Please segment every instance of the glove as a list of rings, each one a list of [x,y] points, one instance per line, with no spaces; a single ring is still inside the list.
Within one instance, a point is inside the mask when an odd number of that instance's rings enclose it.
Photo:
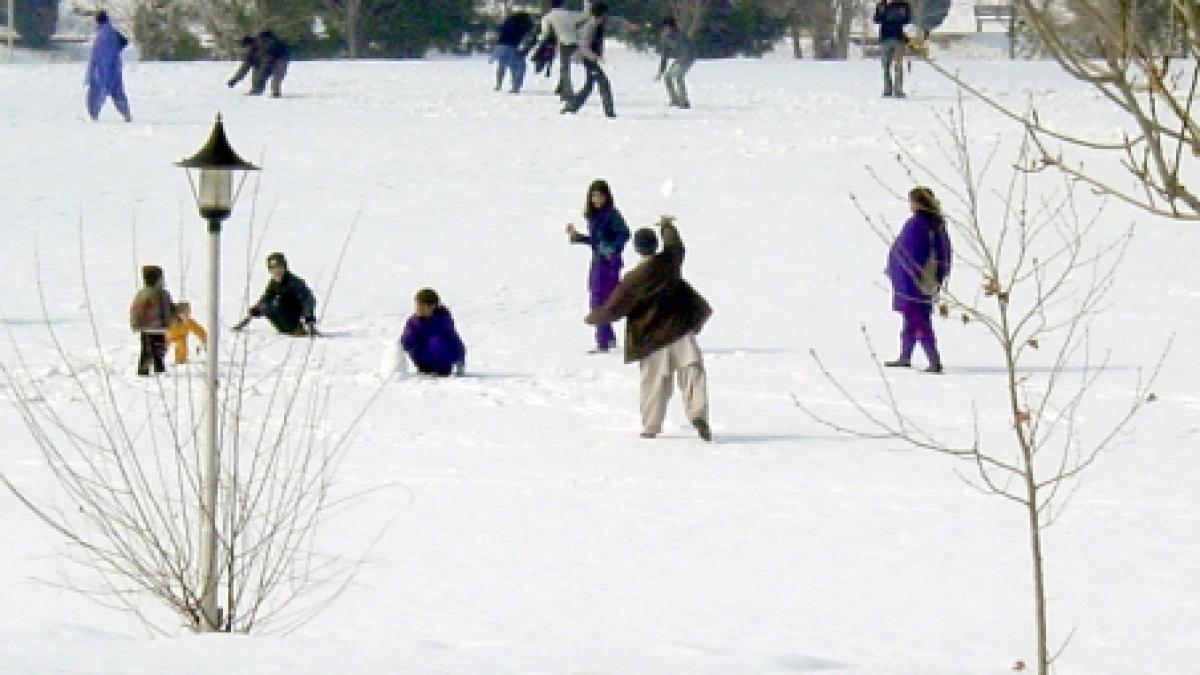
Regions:
[[[236,84],[236,81],[232,80],[228,80],[227,84],[229,88],[233,88]]]
[[[245,328],[252,318],[248,316],[232,326],[231,331],[238,332]]]
[[[663,73],[659,72],[661,73],[656,74],[655,78],[654,79],[655,82],[661,81],[663,76]]]

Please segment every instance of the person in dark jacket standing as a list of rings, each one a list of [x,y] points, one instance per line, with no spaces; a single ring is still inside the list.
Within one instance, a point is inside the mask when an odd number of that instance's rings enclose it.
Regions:
[[[511,93],[519,93],[522,86],[526,68],[525,56],[530,46],[528,42],[532,32],[534,24],[532,17],[526,12],[519,11],[512,14],[501,23],[497,41],[492,58],[497,64],[495,89],[499,91],[502,87],[506,71],[511,71]]]
[[[174,307],[170,293],[165,288],[162,268],[154,265],[142,266],[143,287],[136,293],[129,310],[131,329],[139,334],[140,342],[140,350],[136,372],[140,376],[148,376],[152,366],[155,373],[163,373],[165,369],[164,357],[166,349],[166,334],[168,327],[174,316]]]
[[[128,43],[127,39],[112,27],[107,13],[102,10],[95,14],[96,32],[85,75],[85,84],[87,88],[86,104],[88,113],[93,120],[98,120],[100,111],[106,99],[111,97],[115,106],[127,123],[132,121],[128,100],[123,84],[121,52]]]
[[[672,217],[664,216],[658,225],[662,234],[662,251],[658,252],[658,237],[653,229],[641,228],[634,235],[634,249],[643,259],[619,284],[605,304],[591,312],[584,320],[590,324],[607,324],[622,318],[626,320],[625,362],[638,361],[640,366],[640,406],[642,421],[642,438],[653,438],[659,434],[672,391],[672,377],[677,376],[687,417],[704,441],[711,441],[706,373],[696,337],[712,313],[711,306],[681,276],[685,250]]]
[[[257,92],[253,90],[254,83],[267,79],[262,76],[263,61],[261,51],[256,38],[250,35],[245,35],[239,43],[243,50],[243,56],[241,65],[227,84],[231,88],[237,85],[247,74],[251,74],[252,94],[262,94],[261,90]]]
[[[879,25],[879,40],[884,76],[884,97],[904,98],[903,83],[903,57],[907,40],[904,31],[904,26],[912,22],[910,4],[905,0],[882,0],[876,5],[873,22]]]
[[[591,6],[591,14],[580,31],[579,42],[579,52],[586,74],[586,80],[584,86],[574,97],[567,101],[561,113],[575,113],[586,103],[595,85],[599,88],[605,115],[609,118],[616,118],[610,82],[600,65],[603,59],[603,52],[608,6],[603,2],[597,2]]]
[[[267,265],[271,278],[264,292],[258,301],[249,311],[246,317],[233,326],[233,330],[240,331],[254,318],[265,316],[280,333],[295,336],[317,336],[315,312],[316,299],[304,280],[290,272],[285,255],[276,251],[267,256]]]
[[[432,288],[422,288],[414,296],[414,314],[408,319],[401,338],[401,345],[420,373],[448,376],[454,371],[461,376],[465,367],[466,348],[457,332],[450,310],[441,304],[440,296]]]
[[[281,85],[287,74],[290,58],[290,50],[287,44],[279,38],[270,30],[263,30],[257,35],[256,42],[258,46],[261,66],[256,78],[252,82],[252,94],[263,94],[269,77],[272,97],[277,98],[281,97]]]
[[[669,96],[669,105],[685,109],[691,108],[685,81],[685,76],[695,62],[695,49],[693,43],[679,28],[673,17],[666,17],[661,23],[660,45],[661,59],[657,79],[663,79]]]
[[[606,302],[620,280],[620,271],[623,265],[622,252],[630,236],[628,228],[620,212],[615,205],[610,188],[606,181],[598,179],[590,183],[584,214],[587,219],[588,234],[580,233],[573,224],[568,224],[566,230],[570,243],[590,245],[592,252],[588,278],[589,307],[595,309]],[[608,321],[596,324],[596,346],[592,353],[606,353],[616,346],[616,335]]]
[[[887,271],[893,290],[893,310],[901,313],[903,320],[900,357],[884,364],[889,367],[909,367],[914,346],[920,342],[929,362],[926,372],[943,373],[943,365],[937,346],[932,323],[932,309],[938,293],[949,274],[952,260],[952,249],[938,200],[928,187],[916,187],[908,193],[912,214],[890,248],[887,263]]]

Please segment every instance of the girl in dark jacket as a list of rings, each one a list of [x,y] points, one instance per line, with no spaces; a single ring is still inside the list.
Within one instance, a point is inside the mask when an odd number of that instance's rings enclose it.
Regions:
[[[620,280],[620,272],[623,266],[622,252],[630,236],[629,230],[620,212],[615,206],[610,188],[606,181],[598,179],[590,184],[584,213],[588,223],[588,234],[580,233],[573,224],[568,224],[566,230],[570,243],[589,245],[592,251],[588,280],[589,305],[592,310],[605,304]],[[596,347],[592,352],[599,353],[608,352],[616,346],[616,337],[610,323],[600,323],[595,328]]]
[[[414,296],[414,314],[408,319],[401,338],[401,345],[420,373],[448,376],[455,370],[461,375],[465,364],[465,346],[457,332],[450,311],[440,303],[440,298],[434,289],[422,288]]]
[[[950,271],[952,251],[945,224],[938,201],[931,190],[925,187],[916,187],[909,192],[910,208],[913,214],[905,224],[889,251],[887,270],[893,289],[893,309],[903,316],[900,357],[884,364],[889,367],[911,367],[911,356],[917,341],[921,344],[929,363],[926,372],[941,373],[943,368],[932,325],[932,309],[936,296]]]

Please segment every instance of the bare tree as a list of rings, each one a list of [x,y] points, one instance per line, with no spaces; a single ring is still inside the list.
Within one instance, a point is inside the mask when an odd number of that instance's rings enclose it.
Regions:
[[[787,19],[789,23],[794,55],[801,59],[800,33],[806,28],[812,35],[814,57],[820,59],[844,59],[848,57],[851,30],[854,20],[863,14],[863,0],[763,0],[763,6],[777,16]]]
[[[12,339],[15,361],[0,363],[14,402],[58,489],[56,496],[20,485],[2,473],[0,481],[43,522],[66,539],[72,559],[98,575],[98,583],[73,582],[73,587],[106,605],[132,612],[155,632],[166,633],[175,622],[165,623],[140,600],[148,595],[193,630],[212,629],[243,632],[262,629],[286,630],[302,623],[340,593],[355,573],[357,560],[339,551],[323,551],[316,541],[320,528],[361,495],[336,488],[334,480],[352,431],[378,393],[368,395],[357,415],[340,431],[329,424],[332,387],[317,340],[290,341],[276,362],[263,358],[264,345],[240,333],[222,366],[222,399],[219,414],[221,446],[219,567],[223,612],[213,627],[200,607],[198,523],[205,518],[199,476],[200,450],[204,445],[203,381],[182,369],[157,378],[119,377],[131,369],[106,357],[88,288],[83,233],[79,234],[82,291],[93,345],[87,358],[77,358],[78,346],[62,342],[42,304],[53,356],[60,364],[47,383]]]
[[[704,22],[707,0],[668,0],[667,4],[671,13],[681,30],[691,38],[695,38]]]
[[[899,158],[912,183],[931,183],[943,197],[946,216],[956,235],[956,284],[966,292],[942,291],[942,312],[955,315],[995,347],[1005,408],[1002,428],[991,427],[972,401],[969,437],[956,442],[942,438],[909,413],[881,364],[876,366],[883,389],[881,404],[865,403],[862,394],[852,391],[813,353],[821,373],[850,404],[858,420],[851,422],[834,420],[797,397],[795,403],[813,419],[840,432],[863,437],[893,439],[966,461],[973,470],[962,478],[985,494],[999,496],[1020,507],[1026,516],[1031,565],[1038,674],[1046,675],[1058,654],[1050,652],[1043,533],[1062,512],[1085,470],[1114,442],[1136,412],[1154,396],[1150,391],[1162,359],[1145,380],[1139,376],[1128,403],[1104,430],[1083,427],[1081,412],[1110,364],[1108,353],[1094,353],[1088,327],[1104,306],[1131,234],[1095,244],[1100,209],[1088,216],[1078,211],[1074,182],[1064,178],[1061,190],[1040,196],[1034,192],[1035,175],[1028,170],[1033,145],[1027,140],[1015,160],[1016,164],[1004,187],[992,188],[988,175],[1001,147],[999,139],[983,159],[970,153],[961,100],[957,110],[938,117],[948,141],[939,142],[942,158],[955,176],[950,180],[901,147]],[[886,244],[893,237],[886,224],[862,211],[868,223]],[[868,337],[867,348],[878,365],[878,356]]]
[[[932,60],[931,66],[972,94],[1023,125],[1037,152],[1029,170],[1055,169],[1103,194],[1110,195],[1154,215],[1189,221],[1200,220],[1200,196],[1187,177],[1200,154],[1200,128],[1193,114],[1200,88],[1200,48],[1190,37],[1200,30],[1200,13],[1192,0],[1161,0],[1158,13],[1145,14],[1154,0],[1071,0],[1068,18],[1045,3],[1032,0],[1013,0],[1024,28],[1069,75],[1093,87],[1102,97],[1125,116],[1130,128],[1121,135],[1106,137],[1085,136],[1070,131],[1067,123],[1046,122],[1036,108],[1018,111],[999,102]],[[1085,165],[1080,158],[1097,154],[1111,163],[1119,163],[1131,181],[1122,186]],[[1170,23],[1167,39],[1146,28],[1147,24]],[[1064,30],[1064,20],[1084,30]]]

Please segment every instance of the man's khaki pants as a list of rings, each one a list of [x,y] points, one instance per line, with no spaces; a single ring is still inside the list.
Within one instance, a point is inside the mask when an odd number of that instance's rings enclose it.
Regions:
[[[677,375],[686,413],[689,421],[708,420],[708,401],[706,375],[701,353],[693,332],[689,333],[668,345],[657,350],[640,360],[640,406],[644,433],[655,434],[660,433],[667,406],[672,394],[672,375]]]

